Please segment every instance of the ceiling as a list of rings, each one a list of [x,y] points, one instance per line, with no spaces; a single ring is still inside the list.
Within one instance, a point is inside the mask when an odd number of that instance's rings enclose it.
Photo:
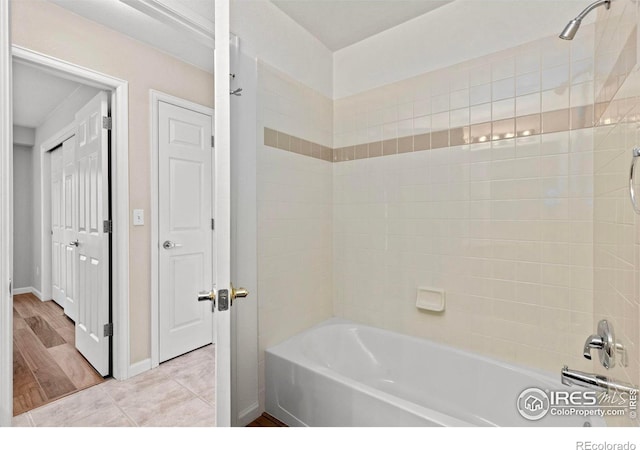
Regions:
[[[15,125],[32,128],[37,128],[59,105],[82,85],[76,82],[60,78],[26,65],[18,63],[13,63],[13,119]]]
[[[440,1],[436,0],[398,0],[394,1],[384,0],[271,0],[274,4],[313,35],[332,51],[336,51],[360,41],[452,2],[453,0]]]

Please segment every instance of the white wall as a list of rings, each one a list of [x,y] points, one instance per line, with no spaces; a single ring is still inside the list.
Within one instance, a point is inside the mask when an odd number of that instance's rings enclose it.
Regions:
[[[27,127],[15,125],[13,127],[13,140],[14,144],[32,147],[35,142],[35,129]]]
[[[544,36],[558,34],[570,19],[591,1],[560,1],[554,0],[510,1],[458,0],[433,11],[338,51],[333,54],[333,98],[340,98],[488,54],[525,43]],[[595,13],[584,19],[583,25],[594,21]]]
[[[230,28],[233,33],[241,38],[241,45],[244,52],[261,60],[277,68],[288,75],[323,94],[328,97],[332,96],[333,88],[332,53],[324,45],[287,15],[269,1],[263,0],[233,0],[231,4]]]
[[[36,277],[32,249],[33,236],[32,232],[33,210],[33,178],[32,159],[33,147],[21,145],[14,145],[13,164],[14,215],[13,219],[14,233],[14,257],[13,265],[14,269],[13,288],[16,289],[32,287]]]
[[[36,128],[34,149],[32,153],[33,183],[32,223],[31,227],[33,244],[33,262],[36,273],[40,273],[33,281],[33,287],[41,292],[47,301],[51,296],[51,273],[50,269],[51,253],[51,246],[47,241],[50,237],[50,198],[46,196],[50,193],[50,187],[42,185],[43,172],[47,181],[50,168],[48,156],[43,156],[41,145],[51,138],[75,120],[75,113],[97,94],[98,90],[87,86],[79,86],[79,88],[75,91],[52,112],[42,124]],[[43,261],[47,261],[48,271],[42,270]]]

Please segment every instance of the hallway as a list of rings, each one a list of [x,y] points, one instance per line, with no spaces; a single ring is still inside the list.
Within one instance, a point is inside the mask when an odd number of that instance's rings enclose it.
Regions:
[[[210,345],[164,363],[159,367],[124,381],[110,380],[13,418],[13,426],[22,427],[117,427],[138,426],[153,427],[158,426],[167,427],[176,426],[215,427],[215,345]]]
[[[41,406],[78,391],[101,383],[105,381],[75,348],[75,327],[73,322],[65,316],[62,308],[53,301],[42,302],[32,294],[14,295],[13,344],[14,416]]]

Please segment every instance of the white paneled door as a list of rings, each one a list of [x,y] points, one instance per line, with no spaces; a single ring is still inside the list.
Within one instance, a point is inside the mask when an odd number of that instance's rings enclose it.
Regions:
[[[60,147],[50,152],[51,184],[51,205],[52,263],[51,267],[52,277],[52,297],[55,302],[63,308],[65,295],[64,291],[63,282],[65,278],[65,271],[63,266],[64,260],[62,256],[64,252],[63,203],[64,205],[63,193],[62,148]]]
[[[52,294],[54,301],[64,308],[65,314],[75,322],[77,313],[77,304],[75,296],[75,284],[77,273],[76,261],[77,225],[77,176],[75,164],[75,136],[65,140],[61,147],[51,151],[51,197],[52,251]]]
[[[162,362],[213,342],[213,314],[211,301],[198,302],[198,292],[213,289],[213,164],[211,140],[212,130],[212,116],[161,101],[158,108],[159,214],[158,234],[159,240],[159,361]]]
[[[110,338],[107,326],[110,322],[109,231],[104,224],[109,218],[109,182],[108,178],[109,156],[109,139],[108,130],[103,125],[103,118],[108,116],[108,98],[106,92],[101,92],[76,114],[76,145],[74,161],[77,178],[77,221],[75,225],[77,233],[76,257],[77,273],[75,283],[75,295],[77,299],[76,338],[76,347],[101,375],[106,376],[109,372],[109,348]]]

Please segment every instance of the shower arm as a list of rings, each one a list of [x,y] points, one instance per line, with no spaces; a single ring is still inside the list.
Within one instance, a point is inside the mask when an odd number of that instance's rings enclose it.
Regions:
[[[573,20],[580,21],[585,17],[594,9],[600,6],[604,5],[607,10],[610,9],[611,4],[611,0],[598,0],[586,7],[586,8]]]

